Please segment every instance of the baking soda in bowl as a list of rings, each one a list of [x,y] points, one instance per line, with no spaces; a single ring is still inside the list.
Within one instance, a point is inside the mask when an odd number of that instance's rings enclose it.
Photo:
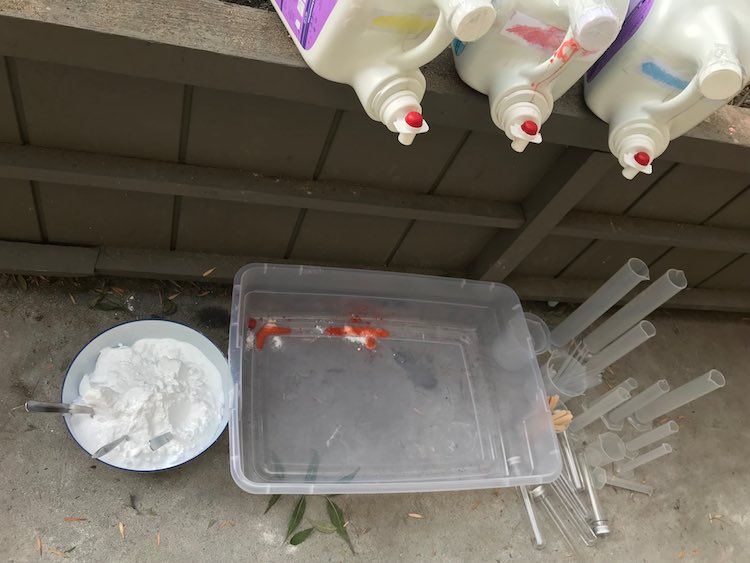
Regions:
[[[70,427],[75,437],[84,449],[91,452],[124,435],[130,437],[101,460],[124,469],[145,470],[170,467],[188,460],[202,452],[209,444],[222,420],[224,409],[224,397],[221,374],[214,364],[192,344],[169,338],[150,338],[136,341],[133,345],[104,348],[99,355],[93,372],[84,376],[79,386],[79,398],[75,401],[91,406],[95,412],[94,416],[77,415],[70,418]],[[148,440],[168,432],[172,433],[173,439],[155,451],[151,450]]]

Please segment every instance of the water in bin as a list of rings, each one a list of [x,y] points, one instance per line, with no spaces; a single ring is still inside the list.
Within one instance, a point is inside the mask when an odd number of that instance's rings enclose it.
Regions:
[[[743,0],[632,0],[621,33],[610,48],[588,72],[585,81],[585,97],[587,105],[599,117],[610,124],[609,147],[623,168],[623,175],[630,180],[640,173],[651,174],[652,162],[666,150],[671,140],[686,133],[728,102],[749,82],[747,71],[750,66],[750,2]]]
[[[474,43],[454,42],[453,49],[456,68],[463,81],[476,90],[489,96],[490,111],[493,121],[510,139],[514,150],[521,152],[531,143],[542,143],[541,128],[551,114],[554,102],[576,83],[616,37],[626,14],[629,0],[496,0],[497,20],[490,32]]]
[[[401,144],[410,145],[416,135],[428,131],[428,126],[422,115],[421,101],[425,91],[425,79],[419,69],[442,53],[455,37],[463,41],[474,41],[487,32],[495,18],[495,11],[490,0],[273,0],[274,5],[299,51],[312,70],[326,79],[352,85],[369,117],[382,123],[391,131],[399,134]]]

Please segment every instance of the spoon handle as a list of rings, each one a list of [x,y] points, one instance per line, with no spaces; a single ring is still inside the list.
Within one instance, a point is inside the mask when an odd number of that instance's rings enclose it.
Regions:
[[[75,414],[94,414],[93,408],[84,405],[61,403],[43,402],[30,400],[25,403],[25,410],[30,413],[34,413]]]

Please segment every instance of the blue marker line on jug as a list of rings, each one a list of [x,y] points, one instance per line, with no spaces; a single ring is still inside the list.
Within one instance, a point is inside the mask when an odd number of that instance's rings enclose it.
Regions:
[[[636,0],[636,2],[631,2],[628,15],[626,18],[621,31],[617,38],[609,48],[589,70],[586,76],[587,83],[593,81],[601,71],[633,36],[640,28],[653,7],[654,0]]]
[[[452,44],[453,50],[456,56],[460,56],[463,52],[466,46],[466,43],[465,43],[460,40],[456,38],[456,39],[453,40]]]
[[[680,91],[684,90],[689,85],[689,81],[683,78],[678,76],[673,72],[653,61],[647,61],[641,64],[641,71],[650,78],[662,84]]]

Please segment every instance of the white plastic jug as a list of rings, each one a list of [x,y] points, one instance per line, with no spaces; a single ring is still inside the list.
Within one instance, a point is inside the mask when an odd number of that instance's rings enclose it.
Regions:
[[[494,122],[511,140],[513,149],[521,153],[530,143],[541,143],[540,127],[551,115],[554,102],[580,79],[586,71],[616,38],[627,12],[628,0],[496,0],[497,20],[490,32],[476,42],[466,44],[454,40],[453,48],[455,65],[462,80],[476,90],[489,96],[491,116]]]
[[[621,33],[611,47],[589,71],[585,83],[585,100],[595,114],[610,124],[609,147],[620,163],[625,177],[632,180],[639,172],[651,174],[653,160],[665,151],[671,139],[678,137],[697,125],[739,92],[748,79],[746,70],[750,65],[750,0],[632,0]]]
[[[369,117],[385,124],[388,129],[399,134],[399,142],[410,145],[417,135],[430,129],[422,117],[421,101],[425,91],[425,80],[419,68],[442,53],[455,36],[467,42],[479,39],[491,26],[496,15],[491,0],[272,0],[276,9],[306,62],[317,74],[332,81],[349,84],[354,88]]]

